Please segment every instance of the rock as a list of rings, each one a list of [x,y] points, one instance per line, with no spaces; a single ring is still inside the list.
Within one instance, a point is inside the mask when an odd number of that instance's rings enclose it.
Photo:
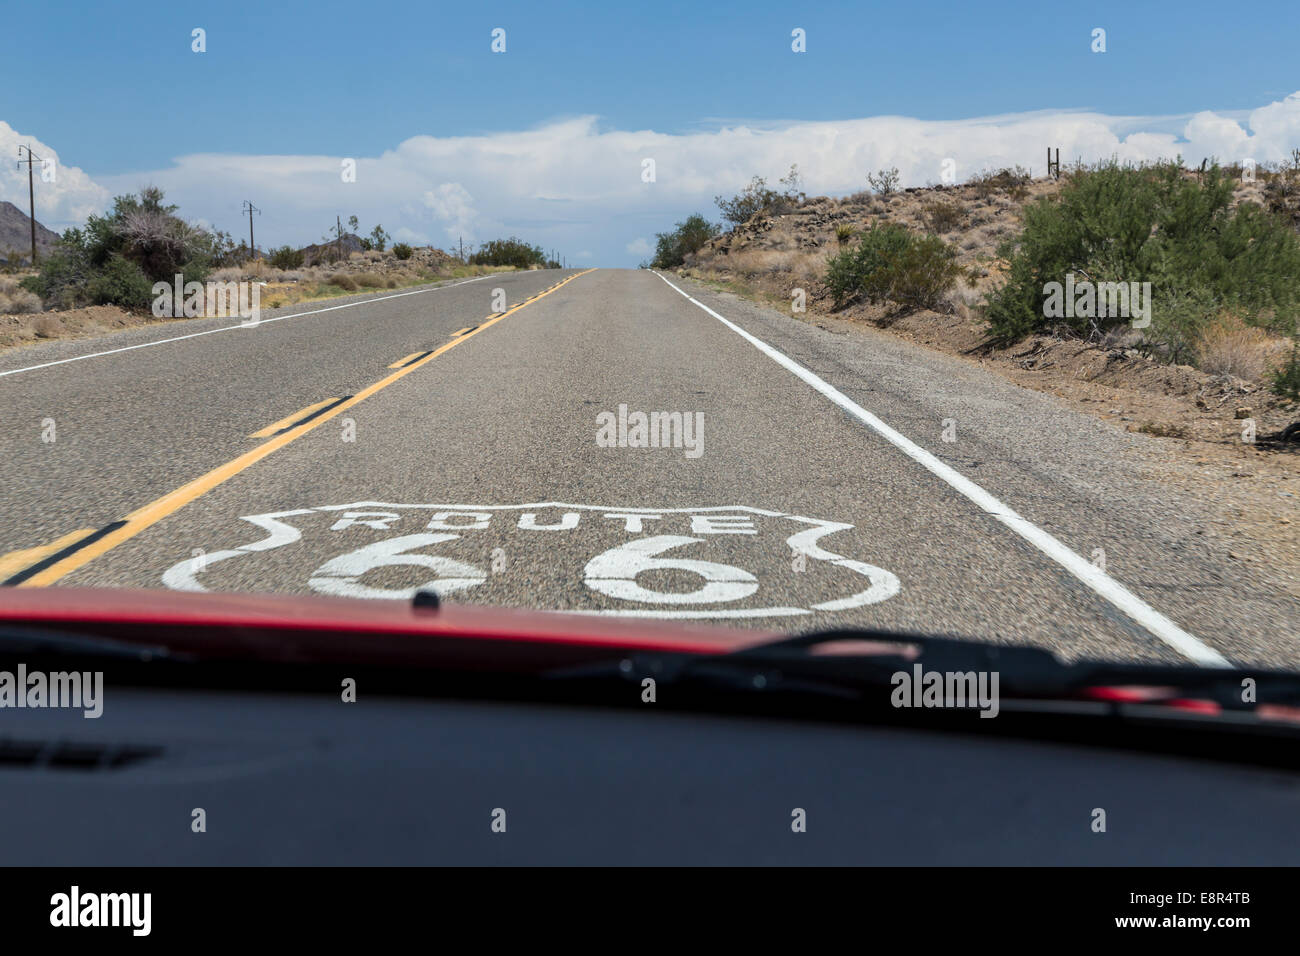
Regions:
[[[1245,419],[1251,417],[1253,413],[1253,409],[1248,406],[1238,406],[1235,411],[1235,419]]]

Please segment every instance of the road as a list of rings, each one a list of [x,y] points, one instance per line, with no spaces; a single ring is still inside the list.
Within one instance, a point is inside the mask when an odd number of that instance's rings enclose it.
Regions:
[[[1146,472],[1136,437],[963,363],[866,329],[849,335],[707,290],[693,281],[646,271],[596,269],[503,274],[437,288],[283,310],[247,329],[226,320],[192,320],[0,354],[1,572],[11,586],[104,586],[321,593],[398,600],[429,584],[448,600],[596,614],[637,615],[798,631],[854,624],[1040,645],[1070,657],[1295,665],[1300,659],[1294,603],[1200,542],[1196,502],[1174,500]],[[638,412],[667,425],[668,447],[635,447]],[[494,311],[494,290],[504,290],[506,312]]]

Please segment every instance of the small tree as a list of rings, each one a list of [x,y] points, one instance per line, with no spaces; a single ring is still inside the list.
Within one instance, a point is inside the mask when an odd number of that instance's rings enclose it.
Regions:
[[[900,180],[899,170],[895,167],[877,170],[877,174],[868,174],[867,178],[869,186],[881,197],[887,197],[897,190]]]
[[[381,252],[385,251],[387,244],[392,237],[383,229],[382,225],[376,225],[370,234],[371,247]]]
[[[695,214],[678,223],[671,232],[657,234],[656,253],[651,263],[651,267],[661,269],[674,268],[683,264],[686,256],[695,253],[709,241],[720,233],[720,226],[708,222],[702,215]]]
[[[742,225],[757,214],[779,215],[802,203],[807,198],[801,188],[801,178],[796,165],[792,165],[788,174],[778,182],[785,188],[781,191],[770,189],[764,177],[754,176],[750,183],[737,195],[728,200],[718,195],[714,200],[725,220],[735,226]]]

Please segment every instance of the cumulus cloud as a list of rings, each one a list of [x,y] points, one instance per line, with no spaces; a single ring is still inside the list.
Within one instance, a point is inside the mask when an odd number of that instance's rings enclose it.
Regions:
[[[393,234],[412,241],[480,241],[514,233],[547,249],[591,251],[602,265],[632,265],[653,251],[648,237],[697,211],[716,217],[713,196],[733,194],[756,173],[773,182],[797,162],[808,194],[843,194],[865,189],[867,172],[898,166],[904,186],[940,182],[948,159],[960,181],[984,169],[1019,164],[1042,174],[1046,146],[1060,147],[1062,159],[1093,161],[1113,156],[1134,162],[1182,155],[1189,165],[1213,155],[1226,163],[1248,157],[1260,162],[1284,160],[1300,137],[1299,93],[1249,112],[1137,117],[1074,111],[1047,111],[948,121],[887,117],[772,125],[742,124],[680,134],[602,128],[596,116],[565,118],[528,130],[453,137],[414,136],[375,156],[356,158],[356,182],[344,182],[340,172],[345,157],[201,154],[178,157],[170,167],[102,180],[116,194],[151,182],[163,187],[185,214],[237,231],[240,199],[251,198],[265,211],[259,229],[272,244],[312,242],[334,224],[335,214],[360,216],[364,227],[379,221]],[[84,179],[81,191],[63,201],[66,211],[93,203],[95,185]],[[642,181],[644,159],[654,159],[654,182]]]
[[[11,202],[26,213],[29,207],[28,171],[26,165],[18,167],[19,145],[31,147],[36,156],[51,165],[40,164],[35,169],[35,204],[37,221],[56,231],[82,224],[89,214],[101,211],[110,199],[107,190],[97,184],[80,168],[63,165],[58,152],[53,147],[33,136],[20,133],[4,122],[0,121],[0,175],[0,200]]]
[[[445,233],[448,239],[463,237],[471,240],[475,238],[474,224],[477,218],[473,197],[460,183],[443,183],[433,190],[424,192],[424,203],[436,220],[445,225]]]

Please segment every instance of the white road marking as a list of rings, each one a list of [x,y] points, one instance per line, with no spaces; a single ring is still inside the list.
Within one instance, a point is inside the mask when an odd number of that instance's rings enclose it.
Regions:
[[[445,592],[467,590],[485,582],[488,574],[472,565],[416,550],[488,530],[495,513],[520,513],[512,529],[550,553],[554,532],[578,529],[583,514],[600,517],[609,533],[642,534],[641,518],[669,521],[671,516],[688,519],[692,535],[659,535],[618,544],[585,562],[583,583],[593,591],[624,602],[680,605],[677,610],[631,609],[562,610],[555,613],[586,613],[664,618],[751,618],[800,615],[846,610],[884,601],[901,592],[900,582],[892,572],[821,548],[820,540],[834,533],[853,529],[854,525],[744,506],[650,509],[542,502],[513,505],[446,504],[406,504],[366,501],[242,517],[267,533],[267,538],[236,548],[206,553],[200,550],[163,573],[163,583],[174,590],[207,591],[197,578],[222,562],[300,543],[304,531],[283,519],[317,514],[331,520],[330,532],[355,531],[360,527],[390,533],[403,512],[413,511],[424,529],[448,533],[403,535],[373,542],[328,560],[308,581],[312,589],[334,595],[368,598],[409,599],[420,587]],[[866,578],[866,589],[806,608],[786,606],[716,609],[698,607],[750,598],[761,586],[756,575],[739,567],[677,555],[660,557],[673,548],[708,545],[706,536],[733,535],[762,549],[754,518],[782,519],[803,527],[787,535],[782,529],[780,551]],[[417,588],[383,588],[364,585],[360,578],[375,568],[402,565],[429,568],[436,576]],[[704,585],[690,592],[654,591],[636,582],[638,574],[674,569],[701,577]],[[562,513],[559,523],[537,523],[539,513]]]
[[[171,343],[208,335],[254,328],[270,323],[364,305],[395,298],[442,290],[492,277],[485,275],[429,289],[421,289],[381,296],[360,301],[303,312],[263,319],[254,325],[239,324],[128,346],[0,372],[0,378],[21,373],[158,345]]]
[[[997,498],[854,402],[834,387],[775,348],[754,336],[655,272],[669,287],[735,332],[766,355],[808,384],[832,402],[862,422],[887,441],[1063,567],[1099,595],[1158,638],[1195,662],[1208,666],[1231,667],[1226,658],[1183,629],[1051,535],[1020,515]]]

